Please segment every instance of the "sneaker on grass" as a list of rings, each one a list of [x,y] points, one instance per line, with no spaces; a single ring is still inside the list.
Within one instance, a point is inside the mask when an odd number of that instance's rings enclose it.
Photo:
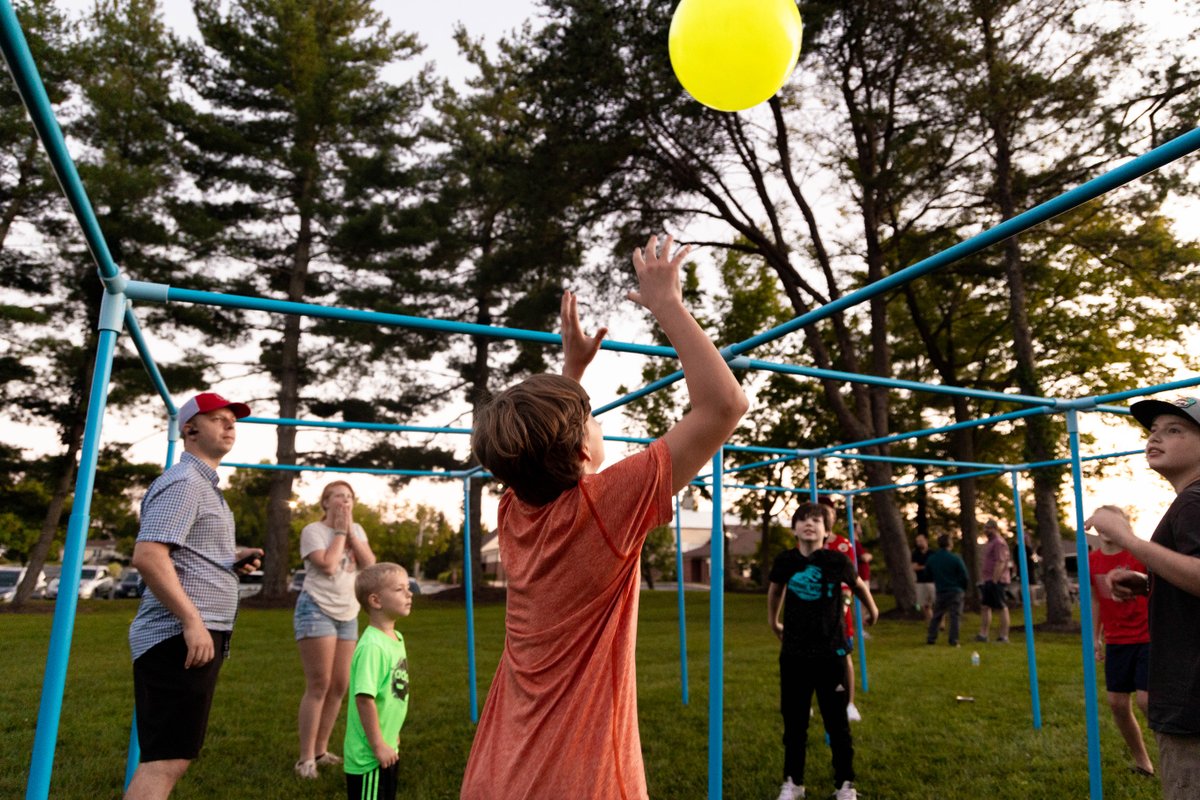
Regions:
[[[835,793],[835,800],[857,800],[857,793],[852,783],[846,780],[842,785]]]
[[[299,777],[306,779],[317,779],[318,773],[316,762],[314,759],[298,760],[294,766],[294,770]]]
[[[782,785],[777,800],[803,800],[806,796],[804,786],[795,786],[789,776]]]

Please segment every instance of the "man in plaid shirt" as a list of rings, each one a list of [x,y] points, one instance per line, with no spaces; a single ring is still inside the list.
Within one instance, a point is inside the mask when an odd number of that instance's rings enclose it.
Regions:
[[[128,800],[165,799],[201,749],[220,665],[226,655],[238,603],[238,570],[254,570],[261,549],[236,550],[233,515],[218,487],[217,465],[235,444],[235,421],[251,413],[247,405],[231,402],[214,393],[200,393],[182,406],[178,417],[185,445],[182,458],[151,485],[142,503],[140,529],[132,559],[147,587],[129,633],[133,661],[136,713],[142,759],[126,793]],[[254,555],[256,560],[237,566],[240,559]]]

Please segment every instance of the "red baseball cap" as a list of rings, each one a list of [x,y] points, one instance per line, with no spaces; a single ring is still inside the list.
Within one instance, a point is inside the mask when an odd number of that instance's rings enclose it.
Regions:
[[[249,416],[251,412],[249,406],[243,403],[232,402],[215,393],[206,392],[198,394],[187,401],[179,410],[178,421],[181,426],[186,423],[197,414],[209,412],[228,407],[238,419]]]

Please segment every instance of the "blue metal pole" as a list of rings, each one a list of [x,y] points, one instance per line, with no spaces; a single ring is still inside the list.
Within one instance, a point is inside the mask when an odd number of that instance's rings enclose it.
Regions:
[[[1085,704],[1090,794],[1091,800],[1102,800],[1103,794],[1101,775],[1096,668],[1095,664],[1089,563],[1084,526],[1081,461],[1079,455],[1079,436],[1077,410],[1067,409],[1066,418],[1070,448],[1076,522],[1076,544],[1078,571],[1080,613],[1082,632],[1081,639],[1085,689]]]
[[[809,501],[814,503],[818,502],[819,497],[817,471],[817,460],[815,455],[808,456],[809,472]]]
[[[471,551],[471,515],[470,488],[471,478],[467,476],[464,480],[464,578],[467,644],[470,717],[472,723],[478,723],[478,702],[477,693],[475,632],[473,602],[473,585]]]
[[[322,420],[304,420],[292,418],[275,418],[250,416],[239,420],[239,424],[261,424],[265,425],[350,430],[361,430],[391,432],[405,432],[470,435],[471,428],[408,425],[388,423]]]
[[[863,692],[869,692],[869,682],[864,631],[862,620],[862,613],[861,602],[855,595],[854,600],[854,615],[859,659],[860,679],[860,685]],[[854,510],[854,495],[845,495],[847,525],[853,560],[857,575],[857,549],[853,508]]]
[[[358,309],[350,309],[266,298],[180,288],[148,282],[132,280],[125,285],[125,292],[130,298],[155,302],[178,302],[261,311],[369,324],[518,341],[528,341],[551,345],[561,345],[561,336],[556,333],[428,318]],[[673,358],[678,357],[673,348],[606,339],[600,344],[603,350]]]
[[[1010,476],[1012,482],[1018,545],[1018,555],[1023,605],[1023,612],[1032,714],[1033,726],[1035,730],[1040,730],[1042,726],[1032,611],[1032,604],[1024,530],[1023,513],[1019,485],[1019,473],[1012,469]]]
[[[281,464],[253,463],[244,462],[222,462],[220,466],[233,468],[296,472],[309,471],[313,472],[356,473],[378,475],[386,475],[439,478],[458,478],[462,475],[458,472],[444,471],[416,470],[375,468],[361,467],[346,467]]]
[[[755,359],[747,359],[747,368],[756,370],[833,380],[849,383],[872,385],[929,393],[967,397],[1038,406],[1052,406],[1057,402],[1053,399],[938,384],[934,384],[840,371],[798,366]]]
[[[131,729],[124,784],[127,790],[140,760],[140,743],[137,731],[136,706],[131,721]],[[168,448],[164,466],[164,471],[174,465],[176,445],[179,438],[178,412],[168,395],[167,399],[171,410],[168,422]],[[130,318],[127,312],[126,320],[127,324]]]
[[[723,762],[723,706],[724,684],[723,652],[724,648],[724,580],[725,576],[722,496],[720,479],[723,463],[723,452],[719,449],[712,459],[714,476],[719,476],[712,486],[712,529],[710,541],[710,607],[708,768],[708,800],[719,800],[722,796]]]
[[[67,529],[59,591],[56,601],[25,800],[44,800],[48,798],[77,604],[82,565],[90,519],[90,509],[100,446],[101,430],[108,397],[114,351],[121,326],[125,300],[124,296],[105,294],[103,298],[97,349],[72,507]]]
[[[685,604],[680,511],[681,505],[678,493],[675,499],[676,569],[680,659],[682,704],[686,706],[689,702],[689,690],[687,657]]]
[[[1043,222],[1077,207],[1105,193],[1140,177],[1200,148],[1200,128],[1192,130],[1079,186],[915,264],[756,336],[730,347],[731,352],[738,355],[831,316],[841,310],[854,306],[1029,229]]]
[[[124,314],[124,318],[126,330],[157,392],[166,406],[169,415],[175,415],[177,410],[165,381],[151,353],[131,304],[127,304]]]
[[[882,445],[975,427],[990,425],[1000,422],[1018,419],[1041,414],[1049,413],[1049,409],[1042,407],[1034,407],[976,420],[967,421],[920,431],[898,434],[850,443],[836,445],[820,449],[818,454],[823,456],[842,451],[860,449],[873,446]]]
[[[0,0],[0,50],[50,161],[60,185],[81,227],[88,247],[98,267],[100,276],[108,291],[119,293],[124,282],[113,260],[88,197],[67,148],[64,138],[17,18],[9,0]]]

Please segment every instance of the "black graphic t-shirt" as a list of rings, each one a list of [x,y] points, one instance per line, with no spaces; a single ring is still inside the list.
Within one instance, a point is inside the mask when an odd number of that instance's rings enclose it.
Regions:
[[[806,557],[794,548],[780,554],[775,560],[769,575],[770,582],[783,586],[784,596],[782,649],[785,654],[819,656],[844,655],[850,650],[843,624],[842,583],[853,586],[857,577],[854,566],[846,556],[839,552],[822,548]]]
[[[1150,652],[1149,675],[1149,722],[1152,729],[1166,734],[1185,735],[1200,735],[1200,624],[1200,598],[1151,572],[1149,603]],[[1200,481],[1187,487],[1176,497],[1153,534],[1151,541],[1185,556],[1200,558]]]

